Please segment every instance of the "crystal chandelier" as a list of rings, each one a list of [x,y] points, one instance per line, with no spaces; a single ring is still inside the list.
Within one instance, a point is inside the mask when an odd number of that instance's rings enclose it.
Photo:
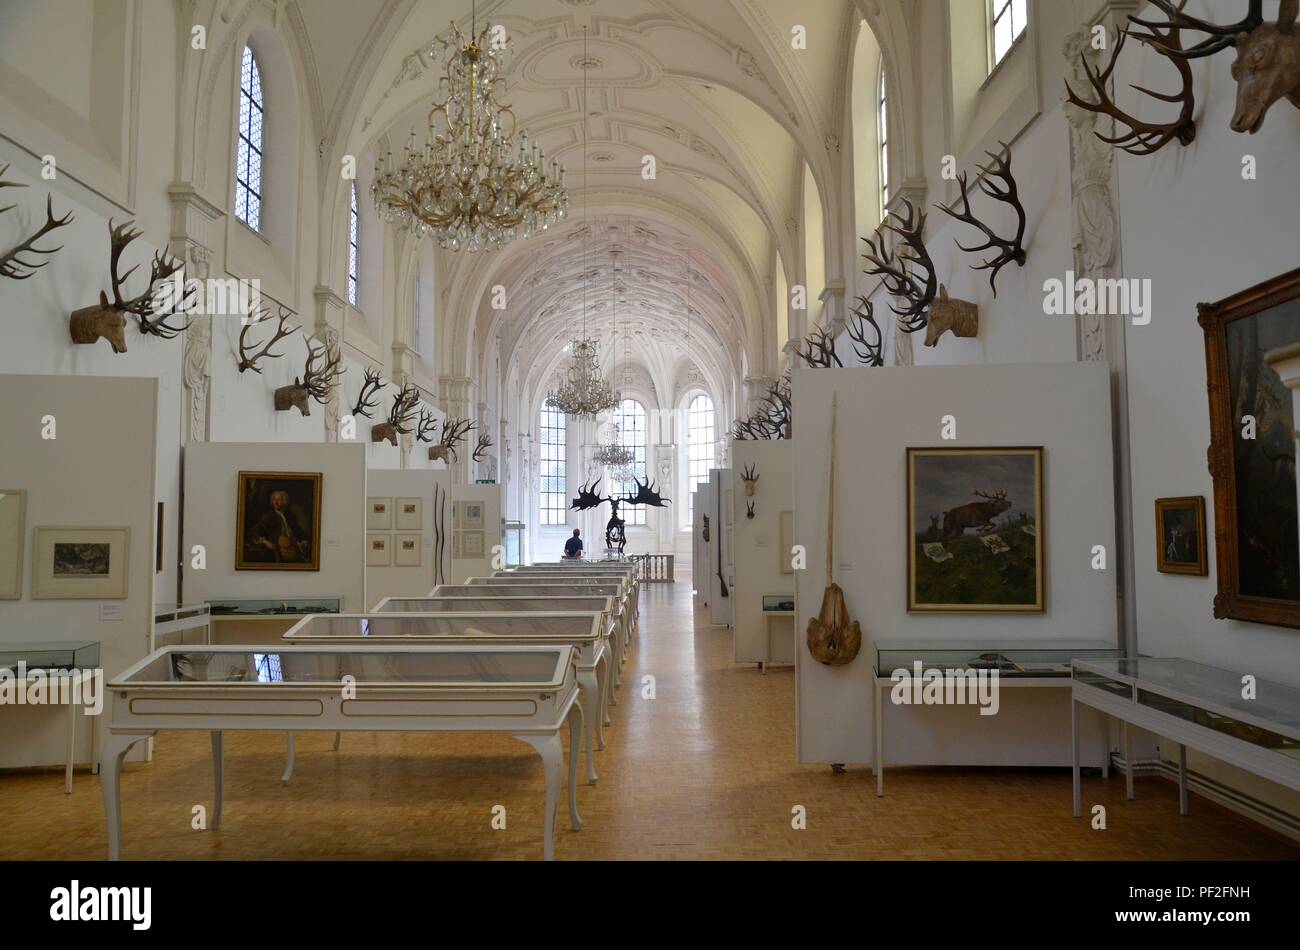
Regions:
[[[515,147],[516,118],[511,108],[498,102],[498,85],[503,86],[504,50],[495,49],[489,38],[491,24],[467,40],[453,21],[451,29],[431,42],[430,56],[447,56],[440,86],[446,97],[429,112],[427,141],[419,150],[412,130],[400,166],[395,165],[391,151],[377,167],[370,193],[381,216],[420,237],[432,231],[441,248],[472,251],[501,249],[521,233],[525,239],[564,218],[569,204],[564,168],[555,160],[547,164],[544,154],[523,130]]]
[[[573,340],[571,344],[572,355],[565,379],[547,395],[546,407],[560,410],[570,416],[594,417],[599,413],[613,408],[621,402],[621,397],[601,375],[598,360],[598,346],[596,340],[585,338]]]
[[[613,437],[612,441],[601,446],[595,454],[594,458],[600,465],[617,469],[624,470],[635,461],[635,452],[623,444],[620,435],[620,427],[616,422],[613,426]]]

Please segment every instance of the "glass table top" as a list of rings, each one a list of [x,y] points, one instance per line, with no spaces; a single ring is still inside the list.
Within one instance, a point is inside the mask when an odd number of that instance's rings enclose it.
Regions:
[[[509,596],[493,597],[465,596],[418,598],[387,598],[375,607],[374,613],[403,612],[425,613],[460,612],[530,612],[612,611],[612,599],[606,596],[574,597]]]
[[[509,593],[501,592],[501,596],[559,596],[566,595],[589,596],[622,596],[623,590],[618,584],[607,584],[577,585],[569,583],[550,584],[539,580],[526,583],[499,585],[510,587]],[[430,596],[493,596],[485,593],[483,584],[467,584],[465,585],[438,585]]]
[[[466,638],[473,639],[532,638],[552,638],[570,640],[597,639],[601,634],[600,624],[601,612],[580,613],[526,614],[521,615],[461,614],[435,615],[387,614],[313,616],[304,619],[283,635],[288,640],[334,639],[339,638],[372,639]]]

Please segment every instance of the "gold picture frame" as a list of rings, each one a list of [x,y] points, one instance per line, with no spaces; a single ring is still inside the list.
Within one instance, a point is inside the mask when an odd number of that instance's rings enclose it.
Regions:
[[[1162,573],[1206,576],[1208,572],[1206,545],[1207,540],[1205,499],[1201,496],[1185,496],[1155,499],[1157,570]]]
[[[285,571],[320,571],[321,517],[323,478],[321,473],[274,472],[242,472],[238,473],[236,537],[235,548],[236,570]],[[281,496],[285,499],[277,509],[276,499]]]

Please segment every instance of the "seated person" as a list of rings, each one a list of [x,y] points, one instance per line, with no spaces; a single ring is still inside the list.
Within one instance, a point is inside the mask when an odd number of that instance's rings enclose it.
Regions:
[[[582,557],[583,547],[583,543],[580,537],[580,529],[575,528],[572,536],[566,542],[564,548],[564,557],[568,559],[578,559]]]

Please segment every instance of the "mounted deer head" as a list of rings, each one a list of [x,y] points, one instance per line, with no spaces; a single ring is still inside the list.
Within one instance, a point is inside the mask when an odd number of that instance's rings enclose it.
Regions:
[[[746,515],[747,519],[753,519],[755,516],[755,502],[747,501],[746,503],[747,507],[747,511]]]
[[[741,478],[745,485],[745,494],[750,497],[754,496],[756,483],[760,477],[756,472],[756,463],[747,466],[742,472]]]
[[[372,418],[370,411],[378,407],[378,400],[371,401],[371,397],[377,397],[384,384],[380,373],[365,367],[363,385],[357,401],[351,411],[353,417],[363,416],[367,418]]]
[[[293,384],[276,389],[274,395],[274,406],[277,411],[285,411],[297,407],[302,416],[311,416],[309,404],[312,399],[322,405],[326,405],[338,380],[345,370],[341,366],[342,350],[331,356],[327,344],[321,343],[319,350],[308,340],[308,356],[302,377],[296,377]]]
[[[123,299],[123,285],[137,267],[133,267],[119,275],[119,265],[122,251],[143,232],[133,229],[131,220],[116,228],[110,218],[110,267],[113,301],[101,290],[99,304],[77,310],[70,316],[70,330],[73,343],[92,344],[102,338],[109,342],[115,353],[126,353],[125,331],[127,315],[135,315],[142,333],[170,340],[189,326],[174,326],[166,322],[172,317],[182,315],[192,305],[195,287],[187,288],[179,300],[169,300],[165,307],[157,308],[152,292],[154,285],[181,271],[183,263],[180,259],[170,258],[161,251],[156,253],[152,262],[149,282],[143,293],[136,297]]]
[[[270,319],[271,315],[269,311],[263,310],[255,316],[251,314],[244,320],[239,339],[239,356],[238,371],[242,373],[249,369],[260,375],[263,369],[256,364],[263,358],[280,358],[283,354],[272,353],[271,349],[274,344],[296,332],[298,327],[285,327],[292,313],[281,306],[277,317],[278,325],[270,339],[258,350],[250,351],[247,339],[250,329]]]
[[[49,262],[38,257],[49,257],[61,249],[63,245],[50,249],[43,249],[36,246],[38,241],[58,228],[65,226],[75,220],[70,212],[57,220],[52,213],[52,194],[47,194],[47,221],[37,232],[0,255],[0,275],[17,280],[27,279]],[[0,187],[28,187],[21,183],[0,179]],[[0,167],[0,177],[9,169],[9,162]],[[15,205],[0,207],[0,214],[11,210]]]
[[[949,297],[944,285],[940,284],[938,296],[931,306],[925,341],[927,347],[934,347],[942,335],[950,329],[955,337],[967,338],[976,336],[978,332],[979,310],[976,304],[966,301]]]
[[[969,247],[956,242],[959,248],[969,254],[997,248],[996,254],[978,265],[971,265],[974,270],[990,270],[990,284],[996,298],[996,275],[1008,263],[1014,262],[1022,267],[1028,258],[1023,244],[1026,227],[1026,214],[1018,195],[1018,187],[1011,168],[1011,150],[1005,142],[999,142],[1002,147],[999,153],[985,152],[991,160],[989,164],[977,166],[982,176],[977,183],[981,192],[997,201],[1011,206],[1017,215],[1017,226],[1013,238],[1003,238],[973,215],[970,207],[966,172],[960,173],[957,178],[960,188],[961,211],[955,210],[955,206],[939,204],[940,209],[955,219],[978,228],[987,239],[984,243]]]
[[[1235,132],[1253,134],[1259,130],[1269,108],[1284,96],[1300,109],[1300,35],[1296,30],[1297,15],[1300,11],[1300,0],[1281,0],[1277,24],[1264,24],[1262,0],[1250,0],[1247,16],[1233,24],[1218,24],[1188,15],[1172,0],[1150,0],[1168,19],[1164,21],[1150,21],[1131,16],[1130,20],[1156,32],[1159,27],[1192,30],[1207,34],[1208,38],[1185,49],[1166,47],[1161,51],[1172,57],[1186,59],[1207,57],[1230,47],[1237,48],[1237,58],[1230,71],[1237,84],[1236,106],[1230,125]]]
[[[441,460],[450,466],[453,462],[458,460],[457,446],[467,438],[469,432],[477,427],[469,419],[444,420],[442,436],[438,443],[430,447],[428,451],[428,459],[435,461]]]
[[[419,402],[419,391],[412,385],[407,384],[394,397],[388,420],[371,427],[371,437],[372,443],[387,441],[396,447],[399,443],[399,435],[410,434],[416,417],[415,412]]]

